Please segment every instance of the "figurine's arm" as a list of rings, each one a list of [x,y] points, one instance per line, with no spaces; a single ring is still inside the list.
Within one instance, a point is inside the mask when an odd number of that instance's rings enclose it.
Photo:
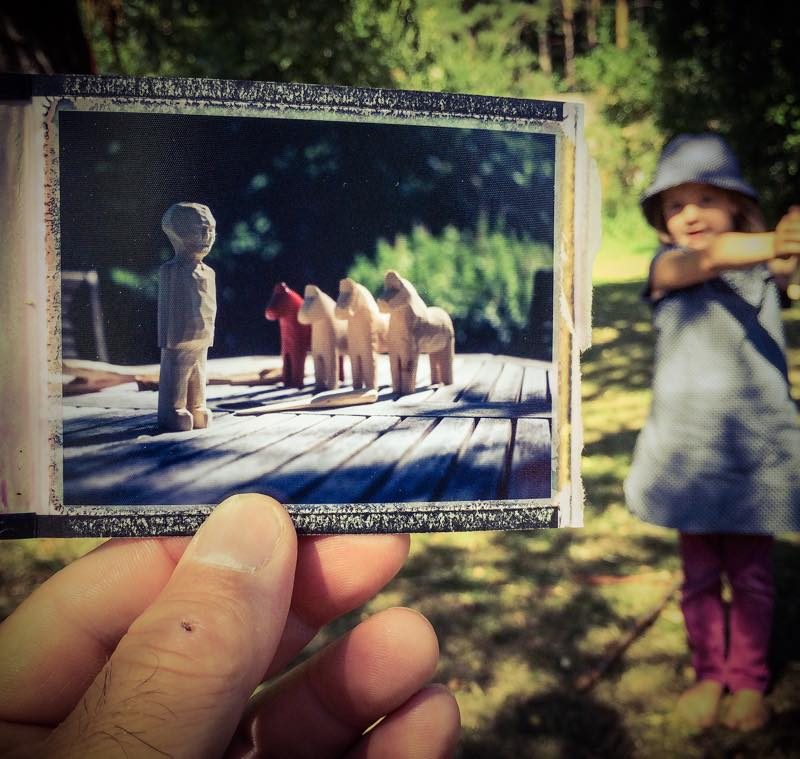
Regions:
[[[169,292],[170,288],[168,280],[170,271],[168,267],[162,265],[159,270],[158,309],[157,320],[158,318],[158,347],[163,348],[168,348],[168,324]]]
[[[213,308],[211,316],[209,346],[213,346],[214,342],[215,328],[215,321],[217,308],[216,291],[215,273],[213,269],[210,269],[209,287],[209,291]]]

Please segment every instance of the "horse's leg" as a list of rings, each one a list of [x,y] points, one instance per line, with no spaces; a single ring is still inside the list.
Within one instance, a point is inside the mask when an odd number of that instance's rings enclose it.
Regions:
[[[291,385],[297,388],[301,388],[304,386],[305,374],[305,352],[300,345],[295,347],[291,355]]]
[[[391,352],[390,350],[389,355],[391,376],[393,392],[400,393],[402,392],[401,383],[401,366],[402,358],[399,352]]]
[[[362,363],[363,357],[356,353],[351,353],[350,356],[351,371],[352,377],[352,385],[354,389],[360,389],[363,385]]]
[[[338,375],[339,383],[343,383],[345,379],[344,368],[344,353],[340,353],[338,356],[338,370],[339,374]]]
[[[378,388],[377,365],[375,353],[369,348],[366,353],[361,358],[362,386],[367,389]]]
[[[417,351],[412,349],[408,354],[408,356],[401,361],[400,369],[401,371],[401,394],[407,394],[415,393],[416,388],[417,369],[419,356]]]
[[[283,363],[282,376],[283,382],[286,387],[292,386],[293,381],[292,370],[292,362],[290,353],[283,353]]]
[[[445,385],[453,384],[454,380],[454,374],[453,370],[455,353],[454,344],[454,337],[450,337],[447,347],[441,351],[441,358],[440,381]]]
[[[441,376],[442,372],[442,359],[440,350],[438,351],[429,353],[431,384],[438,384],[442,382]]]
[[[315,388],[318,390],[328,389],[327,378],[325,371],[325,359],[323,355],[314,352],[313,356],[315,380]]]

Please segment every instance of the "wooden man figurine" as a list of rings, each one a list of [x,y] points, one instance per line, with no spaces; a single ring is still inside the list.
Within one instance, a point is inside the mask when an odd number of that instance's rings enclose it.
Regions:
[[[374,389],[378,387],[377,364],[377,354],[386,351],[386,336],[389,318],[387,314],[381,313],[374,298],[367,288],[348,277],[340,281],[339,295],[336,304],[335,314],[338,318],[347,320],[347,341],[351,368],[353,389]]]
[[[416,378],[419,353],[428,353],[431,367],[431,383],[449,384],[453,383],[454,331],[450,316],[441,308],[427,306],[411,283],[394,271],[388,271],[384,278],[384,287],[378,299],[378,305],[381,311],[390,314],[387,341],[393,389],[401,395],[413,393],[416,389]]]
[[[344,354],[347,350],[347,322],[335,316],[336,302],[315,285],[307,285],[304,292],[303,304],[298,314],[298,322],[311,326],[311,352],[314,360],[315,380],[316,390],[335,390],[344,378]]]
[[[210,426],[212,414],[206,406],[206,368],[208,348],[213,345],[216,308],[215,272],[202,261],[211,249],[215,240],[216,222],[208,207],[198,203],[181,202],[169,207],[162,219],[162,228],[174,248],[175,256],[159,268],[158,342],[161,352],[158,404],[158,423],[161,428],[172,431],[184,431]]]
[[[280,349],[283,362],[283,384],[288,387],[303,388],[305,379],[305,362],[311,341],[311,331],[310,326],[299,324],[297,316],[304,299],[296,292],[287,286],[284,281],[275,285],[271,298],[265,310],[266,319],[279,321],[281,345]]]

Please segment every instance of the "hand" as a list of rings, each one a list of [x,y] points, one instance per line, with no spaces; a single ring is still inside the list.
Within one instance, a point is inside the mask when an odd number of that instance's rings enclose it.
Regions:
[[[425,686],[437,665],[438,643],[429,622],[409,609],[391,609],[375,615],[250,698],[261,680],[280,674],[325,623],[368,600],[399,570],[408,552],[408,536],[345,536],[304,538],[298,542],[288,514],[274,500],[254,494],[230,497],[212,513],[193,538],[112,540],[62,570],[33,593],[0,627],[0,753],[14,749],[12,756],[238,757],[261,756],[442,757],[452,753],[459,731],[458,709],[451,694],[441,686]]]
[[[793,205],[789,210],[782,218],[775,229],[773,247],[776,257],[782,257],[796,256],[800,255],[800,205]]]

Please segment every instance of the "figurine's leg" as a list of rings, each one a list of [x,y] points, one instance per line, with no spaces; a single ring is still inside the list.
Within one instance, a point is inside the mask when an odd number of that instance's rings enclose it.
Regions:
[[[188,380],[187,401],[187,410],[191,413],[194,424],[194,428],[201,429],[209,427],[212,419],[212,412],[206,407],[207,361],[207,348],[198,352]]]
[[[372,389],[378,387],[378,371],[377,362],[378,364],[377,354],[372,350],[370,350],[361,357],[362,384],[365,389]]]
[[[418,358],[418,353],[412,351],[401,363],[401,394],[410,394],[416,392],[416,385]]]
[[[440,382],[440,375],[441,369],[439,352],[429,352],[430,376],[432,385],[439,384]]]
[[[431,370],[431,381],[435,384],[440,383],[445,385],[453,383],[454,341],[450,340],[448,345],[441,350],[430,354]]]
[[[188,376],[191,369],[191,363],[187,359],[186,352],[173,349],[162,349],[159,382],[158,409],[158,425],[163,429],[171,431],[187,431],[192,429],[193,425],[192,414],[186,409]]]
[[[362,371],[362,364],[363,360],[362,356],[351,352],[350,356],[350,360],[352,379],[352,385],[353,389],[358,389],[363,386]]]
[[[344,353],[340,353],[338,356],[338,381],[337,385],[344,382],[345,378],[344,367]]]
[[[393,391],[400,394],[402,392],[401,383],[401,368],[402,356],[398,353],[390,353],[389,354],[392,385]]]
[[[443,383],[448,385],[454,383],[455,342],[455,338],[451,336],[444,361],[443,374],[442,379]]]
[[[292,381],[291,368],[291,357],[289,353],[284,353],[282,359],[283,357],[282,372],[282,379],[283,383],[286,387],[290,386]]]
[[[323,390],[328,388],[327,378],[325,371],[325,358],[320,354],[314,354],[313,357],[314,366],[315,386],[316,390]]]
[[[298,350],[293,352],[291,355],[291,375],[290,384],[297,388],[303,388],[305,384],[305,364],[306,356],[305,351]]]
[[[333,390],[337,389],[339,385],[339,371],[340,357],[338,352],[335,348],[328,352],[325,357],[327,368],[326,376],[328,389]]]

